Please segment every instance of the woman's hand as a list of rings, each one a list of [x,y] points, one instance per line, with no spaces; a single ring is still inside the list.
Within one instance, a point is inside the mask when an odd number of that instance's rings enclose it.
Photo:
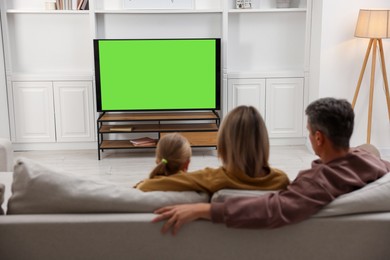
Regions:
[[[157,222],[161,221],[166,220],[161,230],[162,233],[167,233],[171,228],[173,236],[177,233],[181,226],[197,219],[211,219],[211,215],[210,211],[211,205],[208,203],[199,203],[197,204],[186,204],[173,206],[169,206],[158,209],[154,213],[159,215],[151,221],[153,222]]]

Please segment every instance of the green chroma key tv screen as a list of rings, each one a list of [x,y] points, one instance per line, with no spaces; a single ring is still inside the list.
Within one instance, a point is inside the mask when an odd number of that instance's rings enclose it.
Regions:
[[[136,111],[159,110],[198,110],[209,109],[216,110],[220,109],[220,86],[221,82],[220,39],[106,39],[102,40],[94,40],[95,70],[97,107],[97,111]]]

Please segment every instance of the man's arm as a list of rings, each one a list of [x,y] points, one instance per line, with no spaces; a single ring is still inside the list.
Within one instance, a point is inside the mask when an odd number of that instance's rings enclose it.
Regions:
[[[196,204],[188,204],[173,206],[169,206],[161,208],[155,211],[155,213],[160,215],[152,220],[152,222],[157,222],[161,221],[166,220],[161,230],[162,233],[166,233],[170,230],[172,230],[172,234],[176,235],[179,229],[185,224],[193,221],[197,219],[211,219],[210,212],[210,203],[200,203]]]
[[[170,229],[174,236],[183,225],[198,219],[210,219],[216,223],[225,223],[228,227],[243,228],[273,228],[288,224],[294,223],[305,219],[319,211],[323,206],[333,200],[331,196],[315,183],[310,183],[312,181],[303,179],[298,183],[290,185],[288,190],[273,194],[269,194],[259,197],[241,197],[233,198],[221,203],[214,203],[210,204],[206,203],[178,205],[176,206],[169,206],[156,210],[155,213],[159,215],[152,221],[155,222],[166,220],[162,228],[162,233],[167,233]],[[306,189],[305,193],[298,192]]]
[[[289,185],[288,189],[277,193],[267,194],[260,197],[241,197],[231,198],[222,203],[211,203],[211,218],[214,223],[225,223],[228,227],[241,228],[274,228],[289,224],[296,223],[308,218],[312,215],[316,213],[324,206],[331,202],[334,198],[324,187],[308,178],[301,178],[300,180]]]

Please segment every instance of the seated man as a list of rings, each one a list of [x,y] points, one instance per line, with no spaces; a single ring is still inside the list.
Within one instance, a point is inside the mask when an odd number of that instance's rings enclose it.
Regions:
[[[154,213],[161,214],[155,218],[153,222],[167,220],[162,229],[163,234],[171,229],[174,235],[182,225],[199,218],[210,219],[215,223],[225,223],[228,227],[243,228],[274,228],[289,224],[296,223],[306,219],[316,213],[340,195],[359,189],[367,184],[376,180],[390,171],[390,163],[381,159],[365,147],[349,149],[349,143],[354,125],[354,113],[349,101],[330,98],[322,98],[310,104],[305,111],[308,118],[307,126],[309,133],[309,138],[314,151],[321,159],[313,161],[311,169],[301,171],[295,180],[285,190],[275,193],[268,194],[260,197],[244,197],[230,198],[223,202],[203,203],[188,205],[180,205],[161,208]]]

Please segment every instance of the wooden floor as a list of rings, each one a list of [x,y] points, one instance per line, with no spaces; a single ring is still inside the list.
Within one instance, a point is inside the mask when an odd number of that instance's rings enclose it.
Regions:
[[[154,152],[153,148],[145,150],[105,150],[102,154],[102,158],[99,162],[96,150],[58,151],[40,151],[14,152],[15,157],[24,157],[33,159],[50,167],[82,176],[94,176],[98,175],[104,179],[125,185],[133,186],[141,180],[147,177],[149,173],[155,165]],[[304,146],[271,146],[270,160],[271,166],[284,170],[292,181],[295,178],[299,170],[306,169],[311,166],[311,160],[318,158],[313,154]],[[193,149],[193,156],[191,160],[189,171],[200,169],[207,167],[218,167],[220,164],[215,149],[200,149]],[[390,160],[389,157],[384,159]]]

